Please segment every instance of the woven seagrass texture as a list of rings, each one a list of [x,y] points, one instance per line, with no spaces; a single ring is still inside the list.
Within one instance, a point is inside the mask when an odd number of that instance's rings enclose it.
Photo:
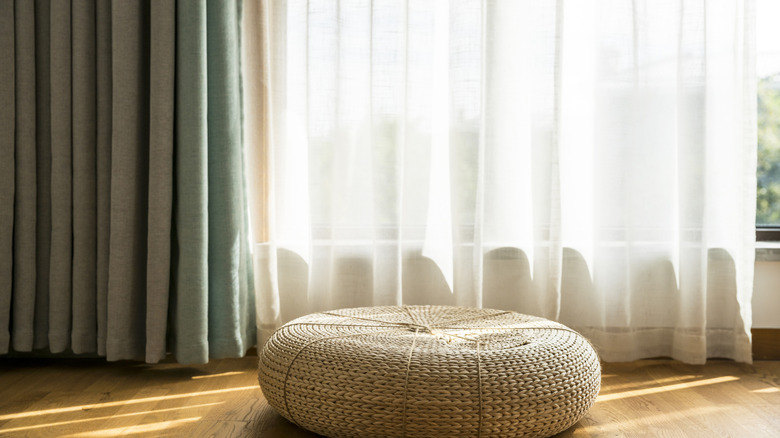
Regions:
[[[547,437],[567,429],[581,419],[594,402],[600,387],[600,364],[597,354],[585,338],[563,325],[541,318],[501,310],[440,306],[388,306],[345,309],[312,314],[290,322],[273,334],[262,349],[259,366],[259,383],[270,405],[291,422],[327,437]]]

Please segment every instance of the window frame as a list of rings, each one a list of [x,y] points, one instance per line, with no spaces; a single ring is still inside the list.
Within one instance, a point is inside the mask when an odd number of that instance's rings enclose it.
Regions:
[[[780,241],[780,226],[769,226],[764,225],[760,226],[756,226],[756,242],[776,242]]]

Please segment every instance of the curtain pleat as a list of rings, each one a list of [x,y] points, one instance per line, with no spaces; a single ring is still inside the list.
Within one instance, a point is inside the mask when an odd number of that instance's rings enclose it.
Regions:
[[[13,0],[0,0],[0,59],[6,60],[0,64],[0,101],[7,103],[0,106],[0,157],[5,157],[0,163],[0,352],[8,350],[10,342],[9,322],[12,291],[13,267],[13,242],[15,171],[14,166],[15,160],[10,158],[15,156],[14,136],[15,132],[15,41],[14,4]]]
[[[239,30],[240,2],[190,2],[134,0],[0,1],[0,54],[6,62],[0,67],[0,98],[11,103],[0,108],[0,311],[0,353],[48,348],[50,352],[96,353],[110,360],[130,359],[157,362],[173,351],[180,362],[203,363],[214,357],[239,357],[255,344],[253,285],[249,249],[243,146]]]
[[[96,0],[96,88],[97,92],[96,137],[96,167],[97,189],[96,216],[97,224],[96,303],[97,335],[97,353],[102,356],[106,356],[108,307],[108,283],[110,240],[111,163],[112,159],[111,143],[112,139],[112,95],[113,91],[112,80],[112,49],[111,0]]]
[[[13,348],[22,351],[28,351],[33,348],[34,324],[36,320],[36,286],[41,279],[37,275],[38,266],[36,257],[37,203],[36,166],[38,159],[36,139],[36,29],[35,6],[34,2],[15,2],[15,76],[16,80],[15,119],[15,164],[14,231],[13,263],[12,338]],[[41,272],[47,277],[47,273]]]
[[[147,42],[144,35],[148,26],[145,1],[137,0],[112,2],[112,110],[112,135],[110,236],[108,286],[108,331],[107,356],[109,360],[133,358],[145,350],[145,326],[146,294],[138,293],[146,288],[146,276],[147,224],[146,217],[148,185],[148,147],[149,119],[147,114],[149,81],[145,68],[148,64]]]
[[[208,207],[210,220],[208,224],[209,312],[208,339],[212,350],[210,354],[215,357],[235,356],[246,350],[249,335],[244,332],[247,304],[242,298],[247,296],[246,274],[234,275],[246,270],[247,237],[245,233],[244,211],[242,139],[241,135],[240,62],[238,22],[239,12],[238,3],[215,0],[208,2],[207,25],[207,77],[208,99],[207,104],[208,126]]]
[[[72,0],[72,53],[73,157],[73,233],[72,328],[71,343],[74,353],[94,351],[97,341],[97,195],[96,152],[97,133],[96,42],[96,11],[95,2],[90,0]]]
[[[71,285],[73,244],[72,211],[72,128],[71,9],[70,1],[56,1],[51,4],[50,16],[51,116],[51,236],[49,290],[49,346],[52,352],[56,353],[64,351],[70,343],[71,313]]]
[[[175,209],[178,265],[176,274],[175,315],[176,336],[174,351],[181,362],[203,362],[208,355],[208,239],[209,224],[208,217],[208,142],[207,31],[206,4],[204,0],[190,2],[186,7],[177,7],[176,102],[178,110],[176,114],[176,181],[178,188]]]
[[[265,66],[269,47],[265,46],[264,30],[256,24],[264,22],[264,3],[255,1],[244,1],[242,15],[242,80],[244,115],[244,136],[249,182],[247,189],[253,241],[266,242],[271,225],[269,211],[273,203],[269,201],[270,162],[268,154],[267,141],[268,115],[265,108],[270,72]],[[252,261],[253,281],[252,285],[256,293],[251,295],[255,301],[255,308],[258,320],[263,322],[264,326],[258,327],[257,339],[265,339],[279,323],[279,304],[278,285],[274,267],[269,263],[263,263],[271,252],[270,245],[257,243],[254,247],[254,256]]]
[[[166,326],[169,304],[170,281],[173,186],[174,96],[175,62],[175,17],[176,5],[173,0],[151,2],[150,55],[150,71],[149,184],[147,279],[147,302],[146,359],[155,362],[163,358],[166,353]]]
[[[248,278],[248,243],[246,235],[243,160],[242,154],[239,46],[239,10],[236,2],[194,2],[177,9],[177,65],[188,67],[176,70],[176,177],[178,190],[175,204],[178,268],[176,273],[175,318],[176,323],[175,352],[181,362],[202,362],[209,356],[216,357],[234,356],[254,344],[254,329],[247,331],[254,313]]]
[[[51,187],[52,178],[51,121],[51,88],[50,17],[50,0],[35,0],[35,61],[36,119],[35,123],[36,157],[35,173],[36,177],[36,210],[35,215],[36,231],[35,235],[36,275],[36,291],[32,298],[35,310],[33,348],[44,348],[48,343],[49,321],[50,316],[49,307],[50,296],[49,292],[51,269],[52,218]]]

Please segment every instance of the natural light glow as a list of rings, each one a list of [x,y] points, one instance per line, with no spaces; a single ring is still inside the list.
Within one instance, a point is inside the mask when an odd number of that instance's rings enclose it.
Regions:
[[[780,388],[774,387],[770,387],[766,388],[755,390],[751,391],[754,393],[780,393]]]
[[[593,90],[598,83],[599,59],[598,28],[592,24],[597,22],[598,7],[594,1],[571,2],[564,8],[563,25],[566,30],[560,56],[564,65],[577,65],[578,75],[560,75],[561,99],[565,99],[560,110],[560,173],[569,177],[561,179],[561,237],[565,246],[577,251],[587,263],[590,277],[594,277],[594,219],[597,215],[593,205],[597,205],[594,181],[601,176],[594,172],[594,157],[597,153],[596,140],[596,115],[599,111],[599,96]]]
[[[88,422],[105,420],[149,414],[188,409],[194,409],[222,404],[225,402],[218,402],[214,403],[211,403],[173,408],[150,410],[139,412],[123,414],[118,414],[107,416],[75,420],[48,423],[4,429],[0,430],[0,434],[12,433],[29,430],[44,428],[58,427],[59,426],[76,424]]]
[[[757,65],[757,77],[763,77],[777,73],[780,69],[780,40],[777,36],[777,22],[776,18],[780,12],[780,2],[773,0],[757,0],[756,7],[757,12],[756,17]]]
[[[695,387],[717,384],[739,380],[739,377],[729,376],[728,376],[692,382],[676,384],[639,390],[634,390],[604,395],[597,398],[596,402],[604,402],[619,399],[634,397],[679,390],[689,389]]]
[[[100,403],[51,409],[0,415],[0,421],[20,418],[24,418],[42,415],[46,415],[102,408],[117,406],[121,406],[159,401],[210,395],[232,392],[258,389],[258,386],[247,386],[240,387],[180,394],[158,396],[136,399],[120,401]]]
[[[641,384],[636,382],[620,384],[610,384],[609,387],[610,393],[623,392],[627,390],[637,390],[641,386],[650,386],[665,385],[677,382],[696,379],[698,376],[692,376],[678,376],[661,379],[655,379]]]
[[[439,267],[452,293],[454,277],[453,266],[450,184],[449,174],[450,170],[450,134],[449,67],[449,3],[445,0],[440,0],[436,3],[435,14],[434,41],[434,76],[438,79],[434,82],[433,91],[431,121],[432,119],[432,142],[428,213],[426,225],[426,235],[422,251],[422,255],[434,261]]]
[[[643,416],[632,415],[630,422],[630,426],[620,421],[611,421],[611,422],[585,426],[583,431],[590,434],[595,433],[593,436],[601,436],[601,434],[619,432],[625,433],[628,427],[634,430],[642,430],[643,427],[651,428],[660,424],[673,424],[679,422],[685,422],[687,419],[711,415],[718,415],[719,413],[728,409],[727,407],[707,406],[705,407],[699,407],[686,410],[673,412],[668,410],[653,415]]]
[[[192,379],[194,380],[207,378],[218,377],[222,377],[242,374],[242,372],[236,371],[231,371],[233,372],[228,372],[216,374],[205,375],[193,376]]]
[[[86,432],[79,433],[65,436],[68,437],[113,437],[121,435],[138,434],[156,432],[180,426],[184,424],[200,420],[203,417],[194,417],[178,420],[167,421],[142,425],[123,427]]]

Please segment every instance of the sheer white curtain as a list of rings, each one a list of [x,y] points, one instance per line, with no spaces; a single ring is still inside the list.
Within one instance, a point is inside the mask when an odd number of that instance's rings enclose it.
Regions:
[[[245,77],[248,135],[253,147],[256,200],[254,222],[260,340],[280,324],[305,313],[333,308],[393,304],[450,304],[508,309],[555,319],[578,329],[595,343],[604,359],[615,361],[662,355],[699,363],[712,356],[749,361],[755,206],[755,90],[751,0],[673,1],[525,1],[287,0],[245,4]]]

